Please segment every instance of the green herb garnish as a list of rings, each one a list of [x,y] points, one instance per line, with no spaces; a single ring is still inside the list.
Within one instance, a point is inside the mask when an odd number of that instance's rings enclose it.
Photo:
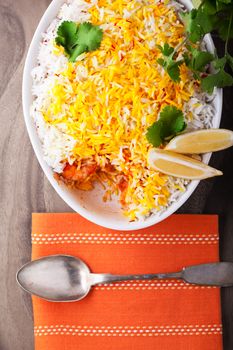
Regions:
[[[204,91],[205,91],[211,94],[213,91],[214,87],[216,87],[220,88],[233,85],[233,77],[229,74],[222,68],[217,73],[213,74],[211,74],[205,78],[201,80],[201,85]]]
[[[208,52],[199,50],[195,48],[190,47],[189,52],[190,50],[191,55],[191,59],[189,65],[191,69],[195,72],[195,71],[199,72],[203,72],[204,71],[207,64],[214,60],[214,55]]]
[[[185,63],[193,72],[194,78],[200,80],[202,89],[209,93],[213,92],[214,87],[223,87],[233,85],[233,59],[228,50],[229,40],[233,38],[233,0],[202,0],[198,8],[186,13],[180,15],[185,26],[186,32],[186,39],[176,48],[171,48],[166,42],[163,47],[159,47],[162,57],[158,59],[158,63],[164,68],[174,82],[180,82],[180,72],[179,68],[180,64]],[[201,50],[200,46],[205,34],[214,32],[217,33],[221,39],[225,41],[225,49],[224,56],[220,58],[210,53]],[[182,46],[186,48],[185,53],[177,59],[177,51]],[[216,70],[211,73],[205,69],[211,64]]]
[[[174,58],[175,54],[175,52],[174,48],[169,45],[166,42],[162,48],[162,46],[158,46],[158,47],[163,55],[163,58],[159,58],[157,61],[166,71],[170,77],[174,82],[179,82],[180,80],[180,71],[179,67],[183,62],[183,60],[178,60],[177,62]]]
[[[62,22],[57,31],[57,36],[55,39],[57,45],[63,46],[67,55],[68,55],[71,62],[74,62],[80,54],[98,49],[101,43],[103,35],[103,32],[101,28],[90,23],[86,22],[81,24],[77,24],[71,21]]]
[[[160,117],[158,121],[152,124],[148,129],[146,134],[147,140],[155,147],[159,147],[167,138],[167,140],[171,138],[186,128],[186,125],[182,111],[172,106],[165,106],[160,113]]]
[[[205,34],[206,34],[214,30],[215,28],[216,23],[217,19],[215,15],[209,13],[209,11],[204,9],[203,6],[199,6],[199,8],[198,9],[194,9],[187,13],[182,14],[181,16],[185,25],[186,29],[186,33],[187,32],[189,36],[189,40],[194,43],[201,40]]]

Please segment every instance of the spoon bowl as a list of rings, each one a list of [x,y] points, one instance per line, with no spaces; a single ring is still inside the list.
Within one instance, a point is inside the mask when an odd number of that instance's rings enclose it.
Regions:
[[[53,255],[55,256],[50,256],[33,261],[26,264],[17,272],[17,280],[22,288],[26,291],[41,298],[51,301],[69,301],[80,300],[88,294],[91,287],[90,271],[87,265],[80,259],[65,255]]]

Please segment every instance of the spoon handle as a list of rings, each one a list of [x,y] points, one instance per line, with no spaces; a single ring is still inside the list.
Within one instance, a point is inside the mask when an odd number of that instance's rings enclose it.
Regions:
[[[182,272],[176,272],[172,273],[167,273],[147,274],[122,275],[104,274],[97,274],[91,273],[90,275],[91,281],[91,285],[101,284],[124,281],[135,280],[143,280],[164,279],[181,279],[182,277]]]
[[[180,272],[168,273],[147,274],[125,275],[99,274],[90,274],[91,284],[92,285],[122,281],[135,280],[142,280],[165,279],[182,279],[189,283],[193,284],[215,286],[224,287],[233,286],[233,263],[229,262],[220,262],[218,263],[201,264],[199,265],[189,266],[185,268]]]
[[[189,283],[201,285],[217,286],[222,287],[226,287],[233,286],[233,262],[221,262],[217,263],[211,263],[199,265],[189,266],[182,270],[182,276],[185,281]]]

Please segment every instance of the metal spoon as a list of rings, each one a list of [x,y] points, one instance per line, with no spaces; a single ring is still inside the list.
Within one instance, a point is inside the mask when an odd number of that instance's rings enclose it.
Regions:
[[[24,290],[30,293],[50,301],[75,301],[83,299],[89,292],[92,286],[98,284],[115,282],[119,281],[136,280],[167,279],[182,279],[187,282],[195,284],[217,286],[222,287],[233,286],[233,263],[229,262],[211,263],[186,267],[182,271],[173,273],[144,274],[140,275],[125,275],[97,274],[91,273],[87,265],[80,259],[72,256],[62,255],[54,255],[35,260],[24,265],[17,273],[17,281]]]

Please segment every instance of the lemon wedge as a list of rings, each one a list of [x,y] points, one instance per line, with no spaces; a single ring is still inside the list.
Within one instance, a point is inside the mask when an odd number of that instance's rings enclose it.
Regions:
[[[183,155],[168,151],[154,148],[149,151],[148,156],[148,163],[151,168],[165,174],[181,178],[193,180],[197,180],[222,175],[222,172],[207,165],[197,160]]]
[[[173,151],[178,153],[189,154],[200,154],[204,153],[217,151],[225,149],[233,145],[233,131],[224,129],[209,129],[205,130],[199,130],[188,133],[183,134],[175,137],[169,142],[165,148],[167,150]]]

